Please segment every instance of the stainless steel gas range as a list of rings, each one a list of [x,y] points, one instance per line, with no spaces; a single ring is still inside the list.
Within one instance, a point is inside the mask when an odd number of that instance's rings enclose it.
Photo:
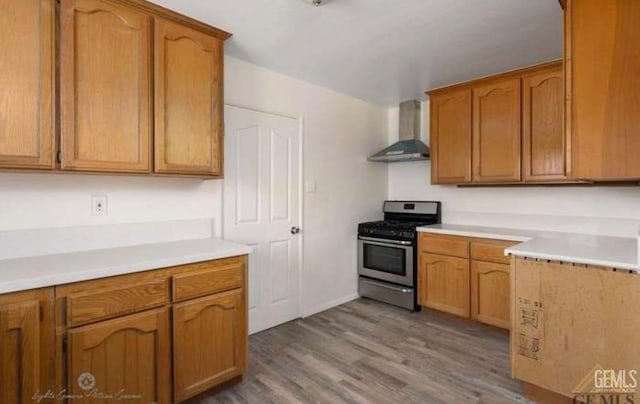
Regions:
[[[416,289],[417,285],[417,234],[416,227],[425,225],[441,223],[441,203],[430,201],[385,201],[383,206],[384,220],[358,224],[358,272],[359,276],[358,287],[360,296],[367,297],[399,306],[412,310],[420,310],[417,301]]]

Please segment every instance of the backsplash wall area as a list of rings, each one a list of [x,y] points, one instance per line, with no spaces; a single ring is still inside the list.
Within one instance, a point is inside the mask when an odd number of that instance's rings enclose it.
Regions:
[[[87,175],[61,174],[22,174],[0,173],[0,259],[28,255],[36,255],[96,248],[105,248],[137,244],[209,237],[213,234],[219,234],[219,197],[221,181],[184,178]],[[107,216],[93,216],[91,210],[91,195],[107,195]]]
[[[640,224],[640,186],[572,186],[470,187],[461,188],[454,186],[431,185],[430,180],[431,161],[419,161],[388,164],[388,199],[439,200],[443,202],[443,223],[516,228],[609,235],[631,237],[637,237]],[[398,108],[390,108],[389,113],[389,142],[394,142],[398,136]],[[427,101],[422,103],[422,138],[428,143],[429,105]]]

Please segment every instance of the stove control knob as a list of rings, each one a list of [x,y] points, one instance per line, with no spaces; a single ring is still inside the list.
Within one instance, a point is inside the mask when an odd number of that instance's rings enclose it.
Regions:
[[[395,231],[390,231],[390,235],[395,236],[397,235],[397,232]]]

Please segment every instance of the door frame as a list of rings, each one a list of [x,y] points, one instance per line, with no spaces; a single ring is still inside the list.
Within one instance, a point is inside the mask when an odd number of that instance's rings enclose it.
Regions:
[[[299,172],[298,185],[299,192],[298,201],[298,226],[302,229],[297,238],[298,248],[297,266],[298,276],[298,301],[297,314],[298,318],[303,317],[303,294],[304,258],[304,233],[305,229],[304,222],[304,145],[304,116],[295,116],[284,113],[246,105],[237,103],[225,102],[223,108],[228,106],[242,109],[254,112],[267,114],[295,120],[298,122],[298,133],[299,137],[298,156],[299,160],[298,167]],[[223,239],[225,233],[223,215],[225,214],[224,203],[224,186],[221,186],[221,197],[219,211],[220,214],[219,219],[221,232]],[[247,268],[247,277],[248,275],[248,266]]]

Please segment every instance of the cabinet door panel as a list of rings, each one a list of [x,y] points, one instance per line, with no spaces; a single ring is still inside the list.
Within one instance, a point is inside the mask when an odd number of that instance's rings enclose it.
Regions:
[[[168,309],[164,308],[73,329],[68,334],[69,341],[68,366],[68,387],[71,395],[83,395],[94,389],[105,394],[125,394],[129,396],[127,402],[144,403],[170,403],[170,338]],[[93,379],[85,377],[87,372],[92,375]],[[83,402],[83,400],[71,400],[71,402]]]
[[[433,184],[452,184],[467,183],[471,181],[471,138],[472,124],[471,89],[464,89],[430,96],[431,117],[430,122],[431,127],[430,131],[431,165],[431,178]]]
[[[473,319],[492,325],[507,329],[510,329],[510,276],[509,265],[476,261],[472,261],[471,266],[471,315]]]
[[[553,68],[531,74],[524,77],[523,82],[523,175],[525,181],[540,180],[559,180],[566,179],[566,161],[564,124],[564,99],[563,74],[562,65]]]
[[[221,40],[186,27],[158,18],[156,22],[155,43],[155,171],[162,173],[222,175],[222,165],[223,101],[222,97],[223,73],[222,69],[223,45]]]
[[[459,258],[433,254],[421,253],[419,257],[418,282],[419,304],[423,306],[447,312],[468,318],[470,311],[469,306],[469,260],[465,258]]]
[[[0,306],[0,359],[0,403],[26,403],[31,401],[34,394],[39,390],[40,382],[40,359],[39,316],[39,300],[30,300],[24,302]]]
[[[607,180],[640,179],[640,160],[637,155],[640,148],[640,67],[640,53],[637,45],[640,41],[640,2],[633,0],[602,1],[598,0],[571,0],[567,2],[565,54],[567,66],[567,109],[570,115],[568,128],[571,132],[572,144],[573,177],[580,179]]]
[[[38,392],[43,394],[50,389],[54,389],[53,354],[54,337],[53,294],[53,288],[44,288],[0,295],[0,403],[28,403],[33,401],[33,396]]]
[[[151,172],[150,152],[151,122],[150,98],[151,94],[150,63],[151,18],[143,13],[99,0],[63,0],[61,22],[62,43],[61,48],[61,135],[63,155],[62,168],[68,170],[81,170],[119,172]]]
[[[521,177],[521,109],[520,78],[492,81],[473,88],[473,182],[509,182],[520,181]]]
[[[178,304],[173,307],[174,331],[174,398],[178,402],[198,394],[242,374],[246,366],[246,337],[247,329],[245,309],[245,297],[242,288]]]
[[[50,169],[54,168],[54,124],[53,118],[54,102],[54,32],[55,2],[51,0],[0,0],[0,54],[0,81],[2,85],[0,92],[0,167]]]

